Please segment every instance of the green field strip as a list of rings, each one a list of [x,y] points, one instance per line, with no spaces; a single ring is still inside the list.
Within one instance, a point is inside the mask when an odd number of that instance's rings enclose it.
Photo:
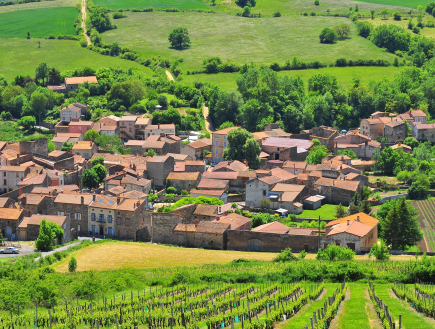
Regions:
[[[398,323],[399,315],[402,315],[402,329],[434,329],[433,325],[427,321],[422,313],[417,313],[411,309],[410,305],[405,301],[391,296],[395,296],[391,289],[391,285],[375,285],[376,293],[379,298],[388,306],[390,313],[391,317]]]
[[[355,328],[362,329],[370,329],[370,323],[368,315],[365,307],[368,302],[365,298],[364,294],[367,287],[367,284],[358,284],[350,284],[348,287],[350,294],[350,299],[343,301],[342,311],[338,319],[337,324],[337,328],[346,329],[351,329]]]
[[[428,229],[424,231],[428,232],[426,234],[428,240],[430,244],[431,251],[434,251],[435,249],[435,233],[433,229]]]
[[[198,9],[207,10],[211,9],[200,0],[94,0],[95,5],[100,5],[106,7],[110,9],[132,9],[136,8],[141,9],[148,8],[163,9],[174,8],[182,10],[187,9],[200,10]]]
[[[323,307],[325,301],[327,301],[328,296],[330,297],[337,287],[337,284],[325,284],[325,288],[323,292],[323,296],[321,299],[311,302],[309,302],[308,307],[304,311],[304,308],[293,317],[278,327],[282,328],[287,329],[294,328],[301,328],[306,325],[310,323],[310,319],[313,315],[313,312],[317,312],[317,310]]]

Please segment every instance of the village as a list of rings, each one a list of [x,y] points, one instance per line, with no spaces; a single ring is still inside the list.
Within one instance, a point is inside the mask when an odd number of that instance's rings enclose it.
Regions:
[[[241,127],[231,127],[211,132],[211,138],[198,138],[198,134],[178,135],[173,124],[153,124],[150,116],[107,116],[96,122],[84,120],[87,106],[76,102],[60,110],[60,121],[54,128],[56,150],[48,152],[47,139],[14,143],[2,142],[0,146],[1,205],[0,212],[0,225],[2,236],[11,241],[35,240],[38,236],[40,221],[44,218],[61,226],[64,231],[64,243],[83,236],[158,243],[200,248],[249,251],[280,251],[288,247],[296,251],[316,252],[330,245],[348,247],[358,253],[368,252],[378,239],[378,220],[363,212],[349,215],[347,208],[344,216],[335,220],[319,218],[305,219],[319,221],[316,227],[289,226],[277,221],[277,217],[290,217],[302,214],[304,210],[316,210],[327,204],[349,206],[356,195],[361,196],[364,187],[370,186],[368,174],[372,169],[374,152],[388,147],[410,153],[413,148],[402,143],[408,135],[407,128],[411,127],[413,137],[420,141],[434,141],[435,125],[426,123],[427,117],[422,110],[410,111],[399,115],[383,112],[374,112],[370,118],[361,120],[361,126],[350,131],[339,131],[331,127],[321,126],[295,134],[286,133],[276,124],[268,124],[264,130],[252,134],[261,147],[260,168],[253,170],[241,161],[224,159],[224,150],[228,148],[227,138],[228,132]],[[84,136],[90,129],[102,134],[119,136],[131,154],[118,154],[101,150],[93,140],[84,140]],[[89,189],[82,185],[82,177],[96,159],[100,159],[108,173],[97,188]],[[58,93],[73,90],[85,81],[96,82],[96,77],[66,78],[64,86],[48,86]],[[322,145],[332,154],[323,158],[319,164],[309,164],[306,160],[315,143]],[[192,198],[216,198],[220,204],[186,204],[175,209],[170,207],[177,201],[188,196]],[[263,213],[275,214],[274,221],[253,227],[251,218],[244,213]],[[357,160],[340,154],[344,150],[352,150],[357,156]],[[73,145],[70,151],[60,151],[66,142]]]

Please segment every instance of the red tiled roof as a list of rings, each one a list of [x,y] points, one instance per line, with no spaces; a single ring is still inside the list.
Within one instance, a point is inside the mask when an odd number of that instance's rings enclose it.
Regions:
[[[225,231],[229,229],[231,225],[228,223],[211,222],[205,221],[200,221],[197,226],[195,231],[199,233],[223,234]]]
[[[327,224],[326,227],[329,227],[338,224],[347,222],[347,220],[352,221],[359,219],[359,221],[372,227],[376,226],[379,222],[377,219],[362,212],[332,221]]]
[[[191,190],[190,193],[192,194],[199,195],[203,195],[209,197],[216,197],[220,198],[226,192],[223,190]]]
[[[231,180],[233,180],[237,179],[238,175],[238,172],[230,171],[232,172],[222,172],[216,171],[218,172],[204,172],[203,177],[205,179]]]
[[[274,222],[273,222],[261,225],[253,229],[252,231],[258,232],[269,233],[282,234],[286,234],[290,229],[291,228],[277,221],[276,221]]]
[[[361,222],[355,220],[351,222],[350,222],[348,226],[347,222],[338,224],[339,225],[335,225],[327,235],[328,236],[334,235],[342,233],[346,233],[354,235],[359,237],[363,237],[369,233],[372,229],[372,227],[371,226]]]
[[[203,178],[198,185],[198,188],[217,189],[225,189],[229,184],[229,180],[208,179],[204,178]]]
[[[262,144],[262,146],[279,147],[288,148],[292,147],[296,147],[298,148],[298,152],[304,150],[308,150],[313,144],[313,142],[308,140],[296,139],[285,138],[273,137],[268,137]]]
[[[212,222],[229,223],[230,225],[230,229],[232,230],[236,230],[242,226],[243,226],[247,224],[252,222],[249,218],[243,216],[236,213],[232,213],[225,216],[219,218],[217,218]]]
[[[18,220],[24,210],[23,209],[7,208],[0,208],[0,220]]]
[[[290,173],[287,171],[280,168],[275,168],[270,171],[270,175],[273,176],[281,178],[283,180],[289,180],[297,177],[294,174]]]
[[[174,172],[185,172],[185,162],[175,162],[174,165]]]
[[[199,172],[172,172],[167,176],[167,180],[180,181],[196,181],[198,178],[200,174]]]
[[[210,205],[202,204],[198,204],[193,214],[195,215],[210,216],[215,215],[216,212],[217,214],[217,210],[218,206],[216,205]]]

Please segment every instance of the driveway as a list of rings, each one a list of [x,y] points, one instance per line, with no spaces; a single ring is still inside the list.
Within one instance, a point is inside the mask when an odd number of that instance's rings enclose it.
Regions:
[[[35,253],[34,248],[35,247],[25,244],[21,244],[21,248],[17,248],[21,251],[20,252],[17,256],[17,254],[0,254],[0,259],[9,258],[15,258],[19,256],[28,255]],[[6,248],[7,246],[3,247],[0,247],[0,249]]]

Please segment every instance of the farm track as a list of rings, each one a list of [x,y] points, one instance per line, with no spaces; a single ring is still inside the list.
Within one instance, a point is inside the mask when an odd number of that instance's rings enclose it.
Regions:
[[[82,0],[82,21],[81,26],[83,30],[83,33],[87,41],[88,46],[91,45],[91,41],[88,35],[87,36],[86,23],[87,14],[86,11],[86,0]]]

